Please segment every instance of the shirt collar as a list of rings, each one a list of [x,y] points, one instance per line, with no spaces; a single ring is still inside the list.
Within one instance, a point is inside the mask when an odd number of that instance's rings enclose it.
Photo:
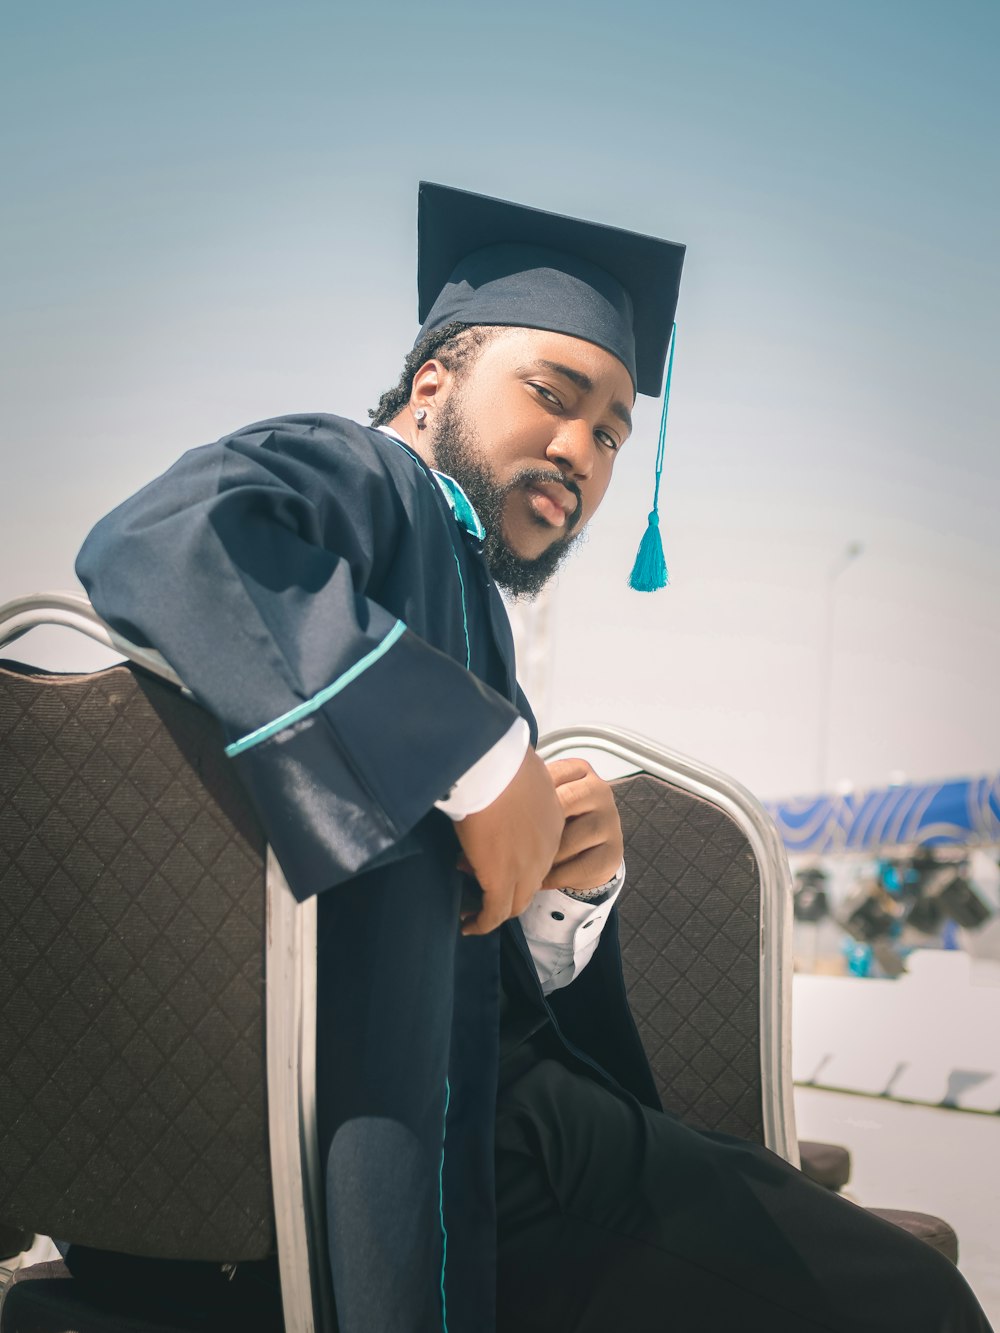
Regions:
[[[432,473],[458,524],[462,529],[480,543],[485,540],[486,532],[471,502],[458,482],[446,473],[431,468]],[[400,435],[389,427],[384,425],[375,428],[408,450],[411,448]]]

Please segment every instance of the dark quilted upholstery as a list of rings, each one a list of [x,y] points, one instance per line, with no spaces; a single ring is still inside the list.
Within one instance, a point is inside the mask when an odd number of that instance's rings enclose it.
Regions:
[[[625,835],[628,881],[619,906],[625,977],[632,1008],[665,1107],[696,1127],[721,1131],[763,1142],[759,1025],[759,881],[757,865],[747,839],[729,816],[710,803],[642,773],[614,783]]]
[[[233,1260],[261,1257],[273,1248],[263,1057],[263,840],[247,800],[228,768],[216,727],[194,703],[142,672],[121,666],[88,676],[58,677],[0,662],[0,1216],[10,1223],[100,1248],[177,1258]]]

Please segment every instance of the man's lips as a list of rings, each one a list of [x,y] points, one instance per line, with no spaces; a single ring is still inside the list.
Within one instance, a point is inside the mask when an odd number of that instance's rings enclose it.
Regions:
[[[557,482],[532,482],[526,487],[533,511],[554,527],[564,527],[578,509],[578,499],[565,486]]]

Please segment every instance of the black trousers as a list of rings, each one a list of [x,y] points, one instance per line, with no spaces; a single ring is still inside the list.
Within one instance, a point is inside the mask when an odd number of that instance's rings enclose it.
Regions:
[[[990,1333],[986,1317],[957,1269],[927,1244],[818,1186],[766,1149],[722,1135],[696,1132],[666,1113],[652,1111],[551,1059],[542,1059],[501,1093],[497,1115],[498,1279],[498,1333],[805,1333],[812,1330],[849,1333]]]

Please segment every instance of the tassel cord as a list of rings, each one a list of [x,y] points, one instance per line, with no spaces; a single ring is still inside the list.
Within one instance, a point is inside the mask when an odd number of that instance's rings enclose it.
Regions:
[[[676,336],[676,323],[671,330],[668,363],[655,465],[655,483],[652,509],[648,516],[647,526],[639,547],[629,580],[629,586],[637,591],[652,592],[665,587],[669,580],[660,532],[658,508],[660,487],[664,462],[666,431]]]
[[[670,346],[664,394],[664,398],[655,464],[655,484],[652,511],[658,514],[659,494],[665,455],[665,442],[676,338],[676,324],[674,324],[671,335]]]

